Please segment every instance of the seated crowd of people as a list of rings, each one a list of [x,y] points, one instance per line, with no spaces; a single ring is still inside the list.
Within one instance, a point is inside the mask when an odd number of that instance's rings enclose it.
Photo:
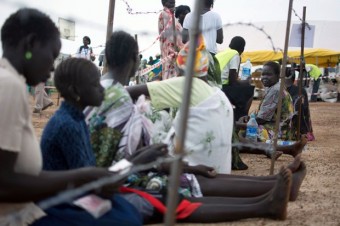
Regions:
[[[175,155],[176,144],[180,128],[179,109],[182,102],[190,41],[180,50],[176,59],[178,76],[170,79],[126,87],[140,66],[139,47],[135,39],[124,31],[115,31],[106,43],[105,57],[109,72],[102,76],[95,65],[88,59],[72,58],[62,61],[55,70],[54,77],[55,86],[64,100],[45,127],[39,144],[32,125],[26,85],[36,85],[48,79],[55,59],[61,50],[60,32],[50,18],[37,9],[19,9],[7,19],[1,30],[1,39],[3,47],[3,56],[0,62],[0,129],[0,225],[140,225],[162,221],[165,211],[170,163],[162,163],[151,169],[129,175],[125,180],[106,185],[101,190],[90,192],[111,202],[111,208],[103,215],[96,219],[72,200],[43,210],[38,206],[40,201],[71,188],[77,188],[101,178],[120,174],[109,170],[111,166],[126,160],[135,165],[150,163],[162,157],[170,158]],[[179,199],[176,217],[179,222],[213,223],[250,218],[268,218],[282,220],[286,218],[288,201],[295,201],[306,173],[306,165],[301,159],[301,152],[306,142],[304,136],[298,137],[293,119],[295,114],[292,98],[286,90],[280,94],[280,65],[274,61],[264,64],[261,79],[267,90],[255,117],[259,127],[258,149],[238,148],[242,151],[272,155],[265,141],[275,138],[274,129],[279,95],[283,97],[279,139],[297,141],[294,145],[277,148],[281,154],[288,154],[294,157],[290,164],[281,168],[275,176],[247,176],[231,175],[233,154],[232,143],[250,118],[245,115],[235,122],[233,105],[223,89],[208,83],[208,73],[212,58],[201,35],[196,47],[186,140],[184,146],[186,154],[183,158],[183,172],[180,176]]]

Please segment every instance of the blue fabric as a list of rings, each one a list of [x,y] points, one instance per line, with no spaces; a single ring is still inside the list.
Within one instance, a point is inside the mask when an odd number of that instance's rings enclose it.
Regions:
[[[113,209],[101,217],[96,219],[91,215],[82,209],[78,207],[71,204],[66,204],[60,205],[44,211],[48,214],[44,217],[33,223],[31,226],[96,226],[113,226],[117,225],[122,226],[137,226],[142,225],[142,219],[140,215],[136,209],[127,201],[119,195],[114,195],[112,202]]]
[[[96,164],[90,140],[89,132],[84,119],[85,117],[81,110],[78,109],[72,105],[64,101],[56,112],[47,124],[42,135],[41,142],[41,146],[43,161],[43,170],[66,170],[79,168],[89,166],[95,166]]]

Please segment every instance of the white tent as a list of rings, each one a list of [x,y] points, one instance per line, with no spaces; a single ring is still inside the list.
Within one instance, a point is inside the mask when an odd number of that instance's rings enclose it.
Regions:
[[[229,47],[228,46],[233,36],[241,36],[246,39],[246,44],[245,51],[262,50],[271,50],[272,48],[271,42],[265,34],[255,28],[250,26],[240,25],[234,25],[232,26],[228,26],[223,28],[224,32],[224,40],[223,44],[219,45],[217,49],[222,50]],[[310,25],[314,25],[315,27],[314,43],[313,48],[320,48],[332,50],[336,51],[340,51],[340,43],[339,39],[340,35],[340,21],[307,21]],[[283,49],[284,45],[285,32],[286,28],[286,21],[274,21],[272,22],[255,22],[254,25],[258,27],[263,29],[271,38],[273,42],[275,47]],[[297,50],[300,48],[294,47],[289,47],[289,50]],[[301,21],[292,21],[292,24],[299,24]]]

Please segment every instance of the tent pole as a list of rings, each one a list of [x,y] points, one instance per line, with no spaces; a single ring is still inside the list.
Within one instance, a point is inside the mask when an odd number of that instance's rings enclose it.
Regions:
[[[189,111],[189,107],[191,96],[192,78],[196,55],[195,53],[199,35],[200,34],[199,25],[200,15],[203,8],[203,1],[196,1],[194,11],[194,22],[192,31],[190,33],[189,52],[186,70],[185,73],[185,79],[183,101],[181,105],[180,112],[179,124],[180,126],[178,134],[176,134],[175,145],[175,155],[179,155],[181,156],[184,152],[184,145],[186,133],[188,115]],[[165,225],[170,226],[175,225],[175,213],[178,202],[178,194],[179,178],[182,171],[182,160],[178,159],[173,162],[171,166],[171,170],[169,180],[168,192],[167,203],[167,212],[165,218]]]
[[[110,0],[109,3],[108,19],[107,24],[106,41],[107,42],[110,38],[112,34],[113,30],[114,10],[115,12],[115,0]],[[101,73],[105,74],[108,70],[106,61],[105,61],[103,66],[103,72]]]
[[[286,28],[284,52],[283,57],[281,70],[280,79],[281,79],[280,86],[280,92],[278,103],[277,113],[275,125],[275,130],[274,141],[273,146],[274,144],[274,153],[272,156],[270,170],[270,175],[272,175],[274,170],[275,159],[275,155],[277,148],[278,133],[280,125],[281,112],[282,104],[282,95],[281,95],[284,89],[285,83],[285,74],[287,59],[288,45],[289,37],[291,22],[291,16],[292,12],[293,0],[290,0],[289,2],[288,15]]]
[[[301,30],[301,45],[300,64],[299,80],[298,89],[298,96],[301,97],[302,95],[302,85],[303,73],[303,69],[305,64],[304,55],[304,48],[305,30],[305,24],[306,12],[306,8],[304,5],[303,10],[303,14]],[[300,139],[301,119],[302,109],[302,100],[303,99],[299,98],[298,103],[298,118],[297,135],[297,139]]]

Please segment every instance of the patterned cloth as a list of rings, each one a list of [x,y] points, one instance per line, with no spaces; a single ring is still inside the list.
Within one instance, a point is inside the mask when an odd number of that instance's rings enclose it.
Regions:
[[[194,68],[194,72],[193,76],[200,77],[207,76],[208,82],[211,86],[215,86],[216,87],[221,88],[221,73],[219,63],[217,59],[214,55],[207,51],[205,46],[204,39],[202,35],[200,35],[198,40],[198,44],[196,48],[196,56]],[[189,43],[187,43],[180,51],[178,55],[176,60],[178,67],[182,69],[182,70],[186,70],[187,57],[189,53]]]
[[[151,121],[144,116],[143,112],[148,111],[147,105],[143,103],[145,99],[140,100],[136,105],[134,105],[130,96],[122,85],[118,83],[114,84],[112,79],[108,79],[101,83],[106,88],[104,101],[100,107],[96,108],[89,108],[85,110],[86,120],[90,129],[92,146],[96,157],[97,165],[103,167],[108,167],[122,159],[130,157],[140,145],[148,145],[150,140],[150,134],[152,125]]]
[[[280,84],[279,82],[274,85],[266,89],[264,97],[259,106],[257,114],[257,117],[267,121],[264,125],[259,125],[259,137],[262,142],[265,142],[266,140],[270,140],[274,138],[275,122],[277,113],[278,101],[280,93]],[[292,125],[292,119],[295,113],[294,111],[293,104],[291,97],[288,92],[284,88],[282,95],[282,105],[280,123],[280,128],[278,136],[278,139],[287,140],[294,140],[296,139],[295,135],[295,131]]]
[[[315,140],[315,138],[313,132],[312,124],[311,120],[309,107],[308,98],[306,90],[302,87],[302,93],[303,97],[301,101],[302,105],[301,118],[300,117],[301,122],[300,131],[301,134],[307,134],[307,137],[308,141]],[[298,100],[299,94],[299,90],[298,86],[294,85],[291,85],[291,86],[287,88],[287,90],[291,96],[294,102],[295,111],[298,112],[298,104],[296,103]],[[297,119],[298,121],[297,117],[295,121],[295,122],[297,126]]]
[[[158,28],[160,36],[160,48],[161,52],[162,60],[165,60],[162,67],[162,79],[165,80],[174,77],[178,76],[178,71],[176,67],[176,59],[178,51],[183,47],[182,39],[181,35],[182,31],[182,28],[179,22],[175,19],[175,28],[177,33],[176,38],[176,44],[174,39],[172,23],[172,12],[168,8],[164,7],[159,16],[158,23]]]
[[[107,167],[124,158],[128,157],[136,150],[139,145],[144,146],[150,143],[159,143],[165,138],[172,125],[172,121],[169,116],[165,111],[153,111],[143,97],[137,101],[136,105],[133,104],[130,96],[122,85],[118,83],[113,85],[113,79],[108,79],[101,82],[105,89],[105,98],[102,104],[99,108],[89,108],[85,110],[86,120],[89,126],[91,135],[91,139],[98,166]],[[167,188],[167,174],[152,173],[141,173],[130,175],[125,184],[131,187],[136,187],[150,191],[159,192]],[[200,192],[200,188],[195,176],[190,174],[182,174],[182,186],[179,190],[180,194],[189,197],[193,196],[198,197],[203,196]]]
[[[196,54],[194,68],[194,72],[193,76],[196,77],[202,77],[207,75],[209,64],[209,52],[206,50],[204,42],[203,37],[201,34],[198,39],[198,41],[196,49]],[[182,70],[186,70],[187,63],[187,59],[189,52],[189,43],[190,45],[189,41],[180,51],[176,60],[178,67],[182,69]]]

